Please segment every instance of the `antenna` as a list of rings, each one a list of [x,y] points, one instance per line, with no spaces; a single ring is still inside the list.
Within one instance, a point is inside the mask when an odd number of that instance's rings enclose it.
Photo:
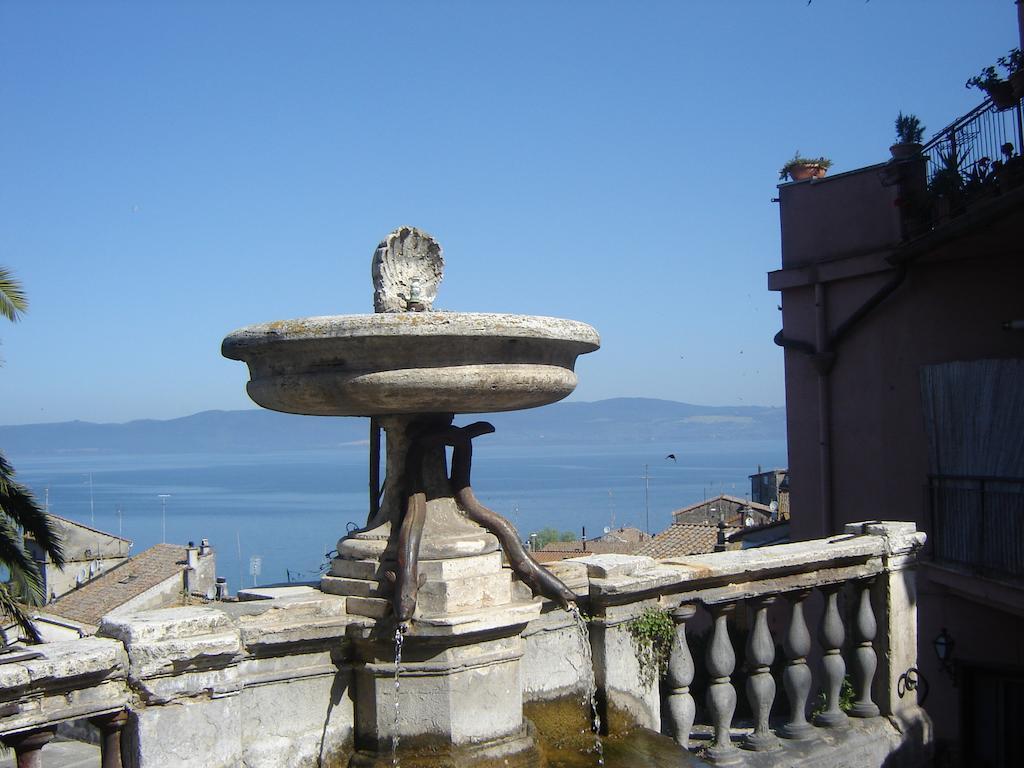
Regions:
[[[162,543],[166,543],[166,501],[172,494],[158,494],[158,498],[161,498],[162,510]]]
[[[644,473],[643,477],[645,486],[645,525],[646,533],[650,536],[649,513],[649,480],[650,478],[648,469],[649,465],[645,464],[644,467]]]

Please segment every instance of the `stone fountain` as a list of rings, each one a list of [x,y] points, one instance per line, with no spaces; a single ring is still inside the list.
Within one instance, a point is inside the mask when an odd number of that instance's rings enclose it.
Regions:
[[[535,765],[534,741],[522,715],[520,631],[542,611],[538,594],[567,607],[575,596],[562,582],[536,564],[522,546],[513,525],[477,501],[470,482],[473,438],[494,430],[486,421],[455,428],[454,415],[516,410],[554,403],[574,391],[576,357],[599,348],[599,335],[587,324],[549,317],[434,311],[433,306],[443,272],[443,252],[432,236],[409,226],[388,234],[372,257],[375,314],[316,317],[254,325],[235,331],[224,340],[223,355],[249,364],[248,395],[262,407],[297,414],[371,417],[371,496],[368,524],[338,541],[337,554],[321,583],[322,591],[346,597],[346,612],[377,620],[356,639],[356,766],[391,765],[393,745],[400,740],[405,754],[428,753],[428,765],[478,765],[494,759],[503,765]],[[385,433],[385,480],[379,483],[379,429]],[[396,688],[395,639],[402,651],[400,694]],[[445,461],[447,447],[452,447],[452,470]]]

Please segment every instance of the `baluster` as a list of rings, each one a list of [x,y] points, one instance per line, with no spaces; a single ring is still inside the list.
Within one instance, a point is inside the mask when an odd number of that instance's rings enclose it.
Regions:
[[[17,768],[42,768],[42,748],[56,735],[56,727],[50,727],[8,735],[1,738],[4,744],[15,751]]]
[[[879,707],[872,701],[872,685],[877,666],[877,656],[872,644],[878,630],[871,602],[871,589],[875,579],[871,578],[857,583],[856,587],[859,591],[857,612],[855,622],[856,636],[859,641],[854,653],[855,685],[858,697],[849,714],[858,717],[873,717],[879,715]]]
[[[826,709],[815,717],[815,724],[830,727],[842,726],[847,723],[848,717],[840,708],[839,704],[841,688],[845,677],[846,667],[840,651],[846,636],[838,606],[838,596],[843,584],[833,584],[821,588],[825,598],[825,608],[820,625],[819,638],[824,653],[822,664],[824,681],[823,685],[826,695]]]
[[[686,622],[694,616],[696,609],[695,604],[682,604],[672,612],[671,616],[675,624],[675,634],[668,666],[668,680],[670,687],[668,698],[668,704],[675,741],[684,749],[689,749],[689,738],[695,716],[695,704],[689,688],[694,676],[694,663],[686,641],[685,630]]]
[[[774,644],[768,625],[767,613],[769,606],[775,603],[776,596],[763,596],[753,601],[755,615],[746,650],[746,662],[749,672],[746,684],[746,692],[755,720],[755,730],[744,740],[744,746],[755,751],[768,751],[778,746],[777,737],[769,730],[769,718],[776,691],[776,686],[769,670],[775,656]]]
[[[783,676],[784,686],[791,709],[790,718],[779,730],[779,735],[789,739],[806,739],[814,736],[814,728],[807,720],[806,715],[807,701],[810,693],[812,676],[806,659],[811,647],[811,639],[804,615],[803,606],[805,601],[810,594],[810,590],[801,590],[786,596],[791,604],[791,615],[790,624],[784,641],[787,663]]]
[[[706,663],[709,679],[706,702],[714,728],[714,742],[706,754],[713,763],[720,764],[738,761],[740,752],[731,742],[730,726],[736,705],[736,693],[730,679],[735,666],[735,654],[728,634],[728,617],[735,609],[734,603],[709,606],[713,616],[712,636],[706,652]]]
[[[90,718],[90,722],[100,730],[101,736],[101,768],[122,768],[121,737],[123,729],[128,720],[128,712],[124,710]]]

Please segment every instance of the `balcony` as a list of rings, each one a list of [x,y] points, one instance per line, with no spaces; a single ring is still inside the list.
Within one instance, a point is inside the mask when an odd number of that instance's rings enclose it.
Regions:
[[[1024,478],[957,475],[931,475],[926,489],[931,535],[931,559],[926,561],[928,579],[955,593],[998,609],[1024,616]]]
[[[1021,100],[1008,108],[998,108],[990,98],[940,131],[924,145],[922,152],[926,160],[926,175],[933,220],[938,221],[963,213],[970,206],[1017,188],[1024,182],[1024,158],[1020,154],[1024,146],[1024,126]]]
[[[1024,478],[934,475],[929,477],[928,495],[933,559],[937,562],[961,567],[973,573],[995,579],[1024,579]]]

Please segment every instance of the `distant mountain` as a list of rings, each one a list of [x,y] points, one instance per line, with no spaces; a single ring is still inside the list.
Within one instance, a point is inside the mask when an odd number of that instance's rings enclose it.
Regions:
[[[173,420],[139,420],[121,424],[101,424],[78,421],[47,424],[0,426],[0,449],[16,454],[256,452],[337,447],[367,441],[369,419],[299,416],[258,409],[234,411],[206,411]],[[455,423],[464,424],[481,418],[493,423],[497,431],[488,443],[522,444],[540,440],[546,443],[577,443],[632,444],[656,441],[785,439],[785,410],[777,407],[711,407],[647,398],[617,398],[594,402],[564,402],[533,410],[459,417]]]

